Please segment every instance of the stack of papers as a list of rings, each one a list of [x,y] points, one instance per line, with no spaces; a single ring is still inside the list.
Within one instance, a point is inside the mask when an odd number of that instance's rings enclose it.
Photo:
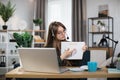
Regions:
[[[84,65],[80,67],[70,68],[68,69],[71,71],[78,72],[88,70],[88,66],[86,65]]]
[[[74,68],[69,68],[69,70],[75,72],[88,71],[88,66],[87,65],[83,65],[79,67],[74,67],[76,68],[72,67]],[[97,70],[101,70],[101,68],[97,68]]]
[[[108,68],[108,73],[120,73],[120,70],[119,70],[115,68]]]

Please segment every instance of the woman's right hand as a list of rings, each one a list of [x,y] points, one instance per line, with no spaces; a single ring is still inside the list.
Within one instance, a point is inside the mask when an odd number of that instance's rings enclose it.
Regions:
[[[75,49],[70,49],[72,50],[69,49],[65,50],[63,54],[62,53],[60,57],[62,61],[63,60],[71,56],[72,56],[73,51],[77,50]]]

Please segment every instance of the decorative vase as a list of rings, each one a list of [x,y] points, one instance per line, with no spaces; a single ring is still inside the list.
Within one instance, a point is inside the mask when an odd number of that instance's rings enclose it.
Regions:
[[[105,26],[101,26],[101,30],[99,31],[104,32],[106,31]]]
[[[7,30],[8,25],[7,27],[7,25],[4,25],[2,26],[3,30]]]
[[[120,63],[119,60],[116,64],[116,69],[120,70]]]

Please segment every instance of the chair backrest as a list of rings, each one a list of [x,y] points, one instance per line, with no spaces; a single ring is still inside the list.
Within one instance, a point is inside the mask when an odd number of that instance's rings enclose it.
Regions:
[[[98,67],[101,67],[101,65],[105,60],[106,62],[106,50],[90,50],[90,61],[96,61],[98,63]]]

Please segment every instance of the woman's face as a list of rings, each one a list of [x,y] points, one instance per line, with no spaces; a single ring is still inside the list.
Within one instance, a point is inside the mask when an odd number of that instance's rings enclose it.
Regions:
[[[65,35],[66,33],[63,27],[59,26],[58,29],[56,36],[58,40],[65,40],[66,39]]]

